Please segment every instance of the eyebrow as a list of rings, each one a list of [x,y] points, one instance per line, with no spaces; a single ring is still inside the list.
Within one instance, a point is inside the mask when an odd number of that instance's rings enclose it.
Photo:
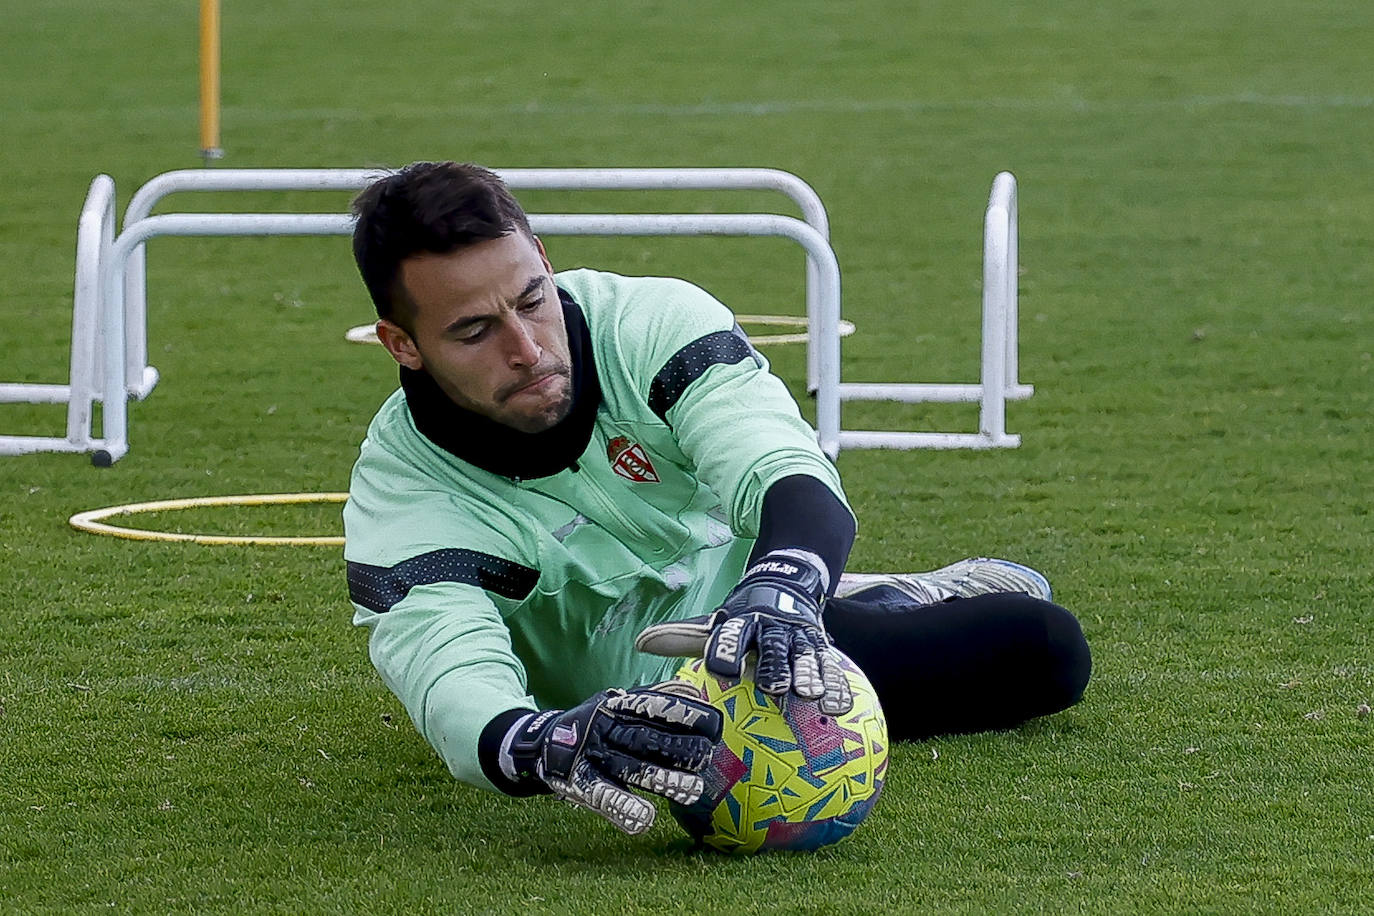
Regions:
[[[443,334],[452,334],[481,321],[489,320],[492,316],[488,314],[481,314],[459,318],[443,329]],[[541,288],[547,278],[543,276],[535,276],[528,281],[525,286],[515,298],[516,303],[525,300]]]

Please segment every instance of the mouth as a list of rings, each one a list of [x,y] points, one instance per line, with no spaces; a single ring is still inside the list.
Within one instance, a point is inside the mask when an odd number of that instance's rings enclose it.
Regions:
[[[524,395],[537,395],[545,393],[557,384],[563,377],[559,371],[554,371],[538,377],[509,390],[501,400],[509,400]]]

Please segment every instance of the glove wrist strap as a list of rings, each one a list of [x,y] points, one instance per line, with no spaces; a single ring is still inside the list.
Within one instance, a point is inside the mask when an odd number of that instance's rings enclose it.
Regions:
[[[810,596],[819,604],[829,589],[830,575],[823,560],[813,552],[795,548],[785,548],[771,551],[763,555],[747,569],[742,580],[742,584],[755,579],[774,582],[784,582]]]
[[[513,779],[519,782],[541,781],[538,766],[542,754],[544,733],[550,729],[563,710],[546,710],[525,717],[512,726],[502,742],[502,748],[508,752]],[[505,763],[503,759],[501,768],[505,771]]]

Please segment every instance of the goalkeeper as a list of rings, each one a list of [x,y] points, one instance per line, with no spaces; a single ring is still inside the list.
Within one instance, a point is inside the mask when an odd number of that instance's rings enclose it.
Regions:
[[[761,690],[816,699],[839,713],[853,702],[832,656],[836,647],[851,657],[875,685],[894,739],[1006,727],[1077,703],[1089,677],[1090,654],[1075,617],[1053,602],[1044,576],[1020,564],[979,557],[924,574],[853,576],[842,572],[857,529],[837,475],[786,389],[746,339],[726,306],[680,279],[631,278],[585,269],[555,272],[519,205],[493,172],[451,163],[417,163],[374,182],[355,199],[354,257],[378,313],[377,336],[400,366],[400,388],[381,406],[360,449],[344,514],[349,592],[375,667],[456,779],[512,795],[551,793],[593,810],[629,833],[647,830],[655,809],[640,791],[690,803],[722,723],[714,709],[676,691],[670,679],[682,655],[702,656],[716,673],[737,674],[750,654]]]

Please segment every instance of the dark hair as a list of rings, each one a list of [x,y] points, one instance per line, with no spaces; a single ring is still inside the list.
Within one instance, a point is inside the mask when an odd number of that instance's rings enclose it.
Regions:
[[[406,258],[419,253],[445,254],[481,241],[499,238],[519,231],[531,236],[526,214],[497,175],[480,166],[450,162],[416,162],[369,185],[352,201],[352,212],[357,217],[353,237],[354,258],[380,318],[396,321],[409,331],[414,308],[400,281],[400,265]]]

